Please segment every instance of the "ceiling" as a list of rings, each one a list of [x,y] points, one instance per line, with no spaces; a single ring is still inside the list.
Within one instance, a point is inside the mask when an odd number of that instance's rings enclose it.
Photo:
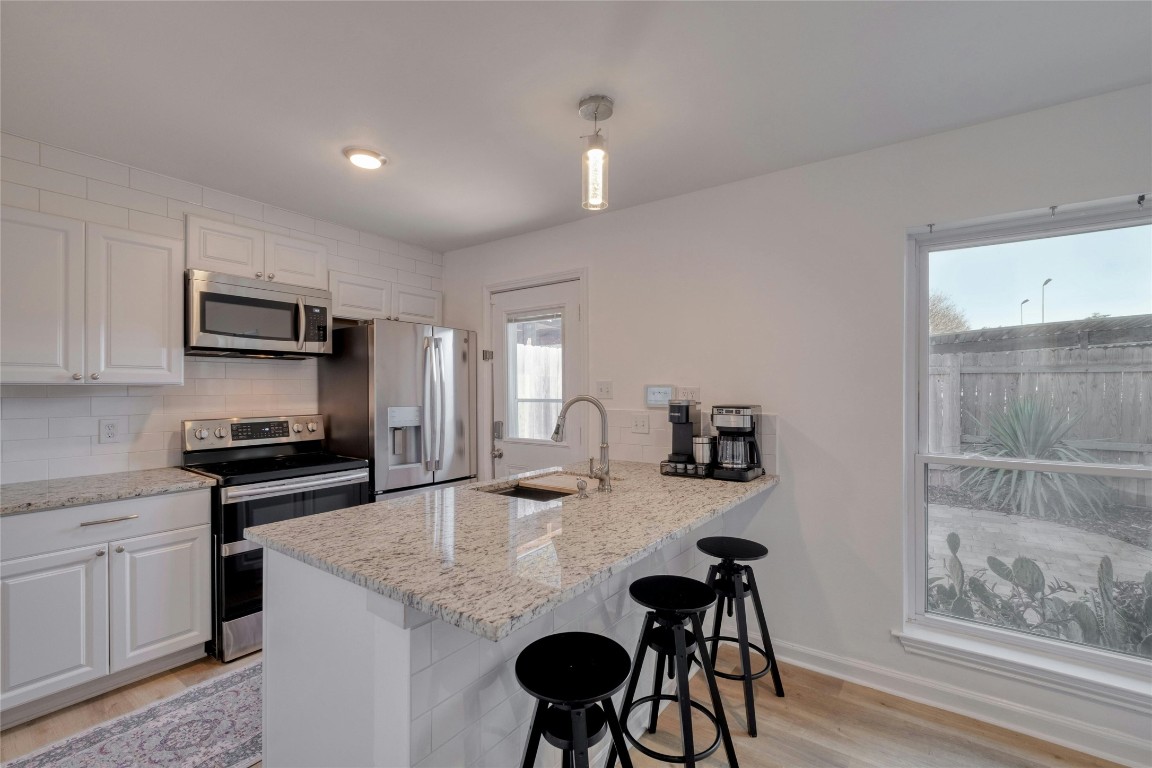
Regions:
[[[749,2],[394,2],[380,3],[306,2],[3,2],[0,7],[0,124],[4,131],[111,159],[444,252],[597,214],[579,208],[579,137],[589,129],[575,109],[581,96],[602,92],[616,99],[616,114],[606,126],[612,166],[608,192],[611,211],[778,170],[1152,81],[1152,2]],[[340,154],[349,144],[377,148],[391,159],[383,172],[357,171]]]

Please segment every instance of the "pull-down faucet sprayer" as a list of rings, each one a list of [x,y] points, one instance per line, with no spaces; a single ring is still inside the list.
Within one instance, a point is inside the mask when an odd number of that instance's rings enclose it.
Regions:
[[[609,449],[607,438],[607,431],[608,427],[606,410],[599,400],[591,396],[581,395],[572,398],[564,402],[551,438],[555,442],[561,442],[564,438],[566,415],[571,406],[580,401],[589,402],[599,410],[601,418],[600,447],[600,464],[597,468],[593,466],[593,459],[589,458],[589,477],[599,479],[598,492],[611,492]]]

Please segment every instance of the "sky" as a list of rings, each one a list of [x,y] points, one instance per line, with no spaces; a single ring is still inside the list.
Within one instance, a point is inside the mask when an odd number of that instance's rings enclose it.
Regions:
[[[1023,324],[1041,323],[1042,283],[1049,278],[1053,279],[1044,290],[1044,322],[1084,319],[1095,312],[1115,316],[1152,313],[1152,226],[1146,225],[1111,230],[930,253],[929,274],[930,292],[944,292],[966,315],[971,329],[1017,325],[1021,323],[1021,301],[1030,300],[1023,307]]]

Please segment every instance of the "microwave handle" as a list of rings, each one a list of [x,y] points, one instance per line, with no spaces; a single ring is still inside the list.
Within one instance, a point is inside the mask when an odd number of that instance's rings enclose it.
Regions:
[[[297,344],[298,350],[303,350],[305,342],[307,323],[306,311],[303,297],[298,297],[297,301],[299,316],[299,322]]]

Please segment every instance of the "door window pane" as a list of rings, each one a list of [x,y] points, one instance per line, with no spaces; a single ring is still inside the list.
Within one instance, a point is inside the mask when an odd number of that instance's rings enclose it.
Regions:
[[[506,331],[506,345],[508,352],[508,401],[506,433],[509,438],[549,440],[563,403],[563,318],[559,308],[509,316]]]

